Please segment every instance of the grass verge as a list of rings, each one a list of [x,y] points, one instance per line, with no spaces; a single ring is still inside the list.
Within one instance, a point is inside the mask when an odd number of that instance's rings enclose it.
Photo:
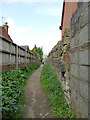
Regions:
[[[40,81],[43,86],[44,90],[44,91],[48,92],[48,97],[49,103],[51,107],[51,113],[56,116],[60,118],[76,118],[76,115],[71,112],[72,110],[71,106],[69,105],[65,98],[63,89],[61,88],[61,84],[57,77],[57,76],[54,70],[53,70],[49,64],[45,64],[42,69],[41,75],[40,77]]]
[[[10,72],[6,71],[3,71],[2,73],[2,77],[1,75],[2,79],[2,117],[3,119],[8,118],[6,119],[17,118],[22,118],[22,114],[24,105],[25,98],[24,93],[24,87],[29,77],[32,73],[32,72],[38,68],[39,68],[40,64],[31,64],[27,66],[24,66],[20,69],[16,69],[8,71]]]

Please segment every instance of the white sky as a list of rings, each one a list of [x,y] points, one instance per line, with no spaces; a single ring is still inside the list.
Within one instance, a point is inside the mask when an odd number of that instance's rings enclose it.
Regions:
[[[5,1],[1,2],[2,4],[2,14],[0,17],[7,17],[2,20],[5,22],[7,21],[9,26],[9,34],[11,37],[14,43],[18,44],[19,45],[28,45],[31,50],[34,47],[35,43],[37,47],[43,47],[44,54],[48,54],[54,46],[60,39],[61,41],[61,30],[60,32],[59,27],[61,24],[62,7],[62,3],[64,2],[50,2],[54,0],[52,0],[41,2],[38,0],[38,2],[30,2],[32,0],[3,0]]]

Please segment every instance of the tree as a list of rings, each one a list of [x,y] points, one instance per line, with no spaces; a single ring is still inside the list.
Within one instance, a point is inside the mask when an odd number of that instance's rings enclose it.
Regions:
[[[37,48],[35,43],[34,49],[33,47],[32,52],[37,52]]]
[[[37,49],[37,53],[38,53],[40,57],[40,61],[42,62],[43,60],[43,53],[42,48],[38,47]]]
[[[38,47],[37,49],[36,44],[33,49],[30,51],[32,52],[36,55],[35,56],[39,58],[40,62],[44,61],[43,60],[43,53],[42,48]]]

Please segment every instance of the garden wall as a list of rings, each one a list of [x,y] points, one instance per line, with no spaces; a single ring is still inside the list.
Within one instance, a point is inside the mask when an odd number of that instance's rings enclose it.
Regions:
[[[46,62],[50,63],[52,65],[56,72],[62,84],[62,86],[64,90],[65,96],[68,102],[68,103],[72,104],[73,110],[74,111],[77,113],[77,117],[80,118],[87,118],[90,116],[89,107],[90,100],[89,99],[89,93],[90,79],[89,81],[90,75],[89,73],[90,69],[90,60],[89,62],[90,56],[89,54],[90,50],[90,36],[89,32],[90,28],[90,15],[89,17],[90,9],[90,2],[78,2],[77,9],[72,16],[70,23],[70,29],[65,29],[65,31],[63,35],[62,41],[59,41],[54,47],[49,54]]]
[[[9,69],[22,66],[22,65],[27,64],[38,62],[39,62],[39,59],[38,61],[34,54],[28,51],[22,47],[17,45],[17,44],[14,43],[1,36],[0,37],[0,69],[6,70]]]
[[[73,15],[72,16],[70,23],[70,30],[71,28],[70,37],[70,53],[69,51],[70,59],[70,79],[71,97],[71,101],[74,109],[80,117],[88,117],[89,110],[88,109],[88,99],[89,95],[88,92],[89,78],[88,74],[89,75],[90,64],[89,62],[90,42],[89,29],[90,24],[89,17],[90,12],[89,12],[90,7],[90,3],[88,2],[81,2],[83,3],[78,3],[78,5],[77,9]]]

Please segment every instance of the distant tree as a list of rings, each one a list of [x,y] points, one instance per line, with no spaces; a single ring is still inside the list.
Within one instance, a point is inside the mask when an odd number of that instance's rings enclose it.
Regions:
[[[42,48],[38,47],[37,49],[37,53],[38,53],[40,57],[40,61],[42,62],[43,60],[43,53]]]
[[[32,50],[32,52],[37,52],[37,49],[36,44]]]
[[[43,53],[42,48],[39,47],[37,48],[36,44],[33,49],[29,51],[34,53],[36,57],[38,57],[41,62],[43,61]]]
[[[44,62],[47,58],[47,54],[44,54],[43,57]]]

